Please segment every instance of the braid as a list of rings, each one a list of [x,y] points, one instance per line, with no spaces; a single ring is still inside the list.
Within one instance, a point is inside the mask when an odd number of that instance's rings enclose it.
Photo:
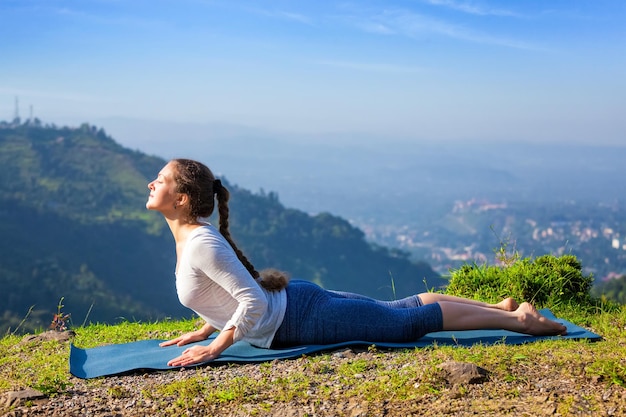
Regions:
[[[230,195],[227,189],[218,183],[214,190],[218,202],[219,224],[219,230],[223,237],[228,241],[238,258],[256,281],[264,288],[270,291],[278,291],[286,287],[289,281],[287,274],[281,271],[274,269],[266,269],[259,273],[243,253],[236,245],[233,240],[229,230],[229,211],[228,202]]]
[[[230,195],[227,189],[222,186],[220,186],[215,189],[218,205],[219,221],[219,231],[229,243],[239,259],[254,278],[259,278],[260,275],[251,263],[245,256],[241,250],[237,247],[233,240],[229,230],[229,211],[228,202]]]

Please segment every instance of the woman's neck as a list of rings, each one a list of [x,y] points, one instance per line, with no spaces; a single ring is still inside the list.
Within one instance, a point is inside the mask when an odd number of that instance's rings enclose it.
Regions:
[[[167,223],[174,238],[176,243],[179,244],[186,242],[188,236],[191,231],[203,225],[203,223],[196,221],[191,222],[183,220],[179,218],[175,219],[166,219]]]

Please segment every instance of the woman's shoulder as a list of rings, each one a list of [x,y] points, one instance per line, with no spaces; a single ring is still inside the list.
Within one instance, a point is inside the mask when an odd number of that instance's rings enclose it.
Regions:
[[[229,247],[228,243],[214,226],[210,224],[205,224],[196,228],[190,232],[186,245],[186,251],[200,251],[209,249],[212,250]]]
[[[186,241],[190,242],[195,240],[212,239],[217,239],[221,237],[221,235],[215,227],[209,223],[205,223],[196,227],[191,231],[190,231]]]

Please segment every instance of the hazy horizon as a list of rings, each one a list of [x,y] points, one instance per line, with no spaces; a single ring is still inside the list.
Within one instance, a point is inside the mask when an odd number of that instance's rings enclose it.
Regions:
[[[626,184],[622,180],[626,175],[626,146],[614,146],[537,141],[436,141],[368,140],[357,136],[310,142],[294,141],[288,137],[231,125],[177,124],[109,120],[98,125],[123,146],[166,159],[185,157],[197,159],[207,164],[218,176],[253,192],[275,192],[286,206],[300,209],[312,214],[325,211],[353,220],[375,214],[390,217],[395,213],[417,213],[446,205],[451,208],[455,200],[485,198],[494,201],[532,201],[538,204],[557,201],[612,201],[626,194]],[[386,201],[396,201],[390,206]]]

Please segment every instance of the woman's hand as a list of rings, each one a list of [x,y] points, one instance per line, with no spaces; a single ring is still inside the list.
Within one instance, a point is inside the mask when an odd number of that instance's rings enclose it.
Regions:
[[[174,339],[160,343],[159,346],[164,347],[173,345],[182,346],[195,342],[206,340],[215,330],[212,326],[206,323],[201,329],[191,332],[185,334]]]
[[[202,336],[195,331],[194,332],[190,332],[180,336],[174,339],[160,343],[159,346],[164,347],[173,345],[182,346],[186,345],[190,343],[206,340],[206,337]]]
[[[168,362],[168,366],[186,366],[200,363],[212,360],[219,355],[213,354],[210,345],[208,346],[197,345],[189,348],[184,351],[182,355],[173,359]]]
[[[167,366],[187,366],[209,361],[216,358],[227,348],[233,344],[233,339],[235,331],[234,327],[227,330],[221,331],[217,337],[207,346],[201,345],[196,345],[187,349],[179,356],[169,361]],[[175,339],[169,342],[163,342],[174,344]]]

